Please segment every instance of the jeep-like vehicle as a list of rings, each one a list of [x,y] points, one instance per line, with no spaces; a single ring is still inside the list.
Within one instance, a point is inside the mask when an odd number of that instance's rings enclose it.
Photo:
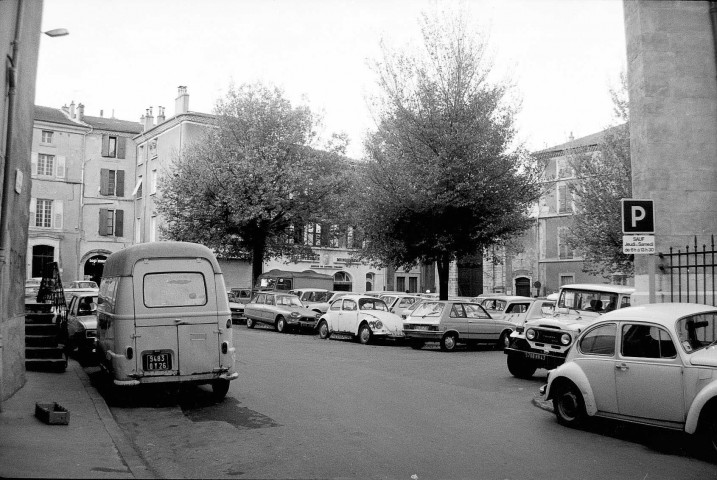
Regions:
[[[527,321],[521,328],[517,328],[511,335],[509,346],[504,349],[507,359],[507,365],[511,374],[519,378],[530,378],[538,368],[553,369],[565,362],[568,351],[581,331],[587,326],[598,319],[601,314],[620,308],[629,307],[631,295],[635,289],[631,287],[601,284],[572,284],[561,287],[553,315]]]

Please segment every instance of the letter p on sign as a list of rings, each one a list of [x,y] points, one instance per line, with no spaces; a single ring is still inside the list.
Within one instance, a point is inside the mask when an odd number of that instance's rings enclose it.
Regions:
[[[654,211],[653,200],[622,199],[622,225],[624,234],[654,234]]]

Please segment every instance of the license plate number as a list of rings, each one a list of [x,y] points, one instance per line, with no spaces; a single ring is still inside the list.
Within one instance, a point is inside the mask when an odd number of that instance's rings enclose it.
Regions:
[[[428,330],[428,326],[426,325],[415,325],[414,328],[414,330],[426,331]]]
[[[526,352],[525,354],[527,358],[533,359],[536,360],[545,360],[546,357],[545,354],[542,354],[530,352]]]
[[[169,353],[155,353],[151,354],[143,354],[143,370],[148,371],[166,371],[172,369],[171,354]]]

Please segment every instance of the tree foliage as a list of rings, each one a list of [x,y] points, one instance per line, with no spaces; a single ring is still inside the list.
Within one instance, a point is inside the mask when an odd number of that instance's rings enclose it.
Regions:
[[[523,149],[512,147],[515,135],[514,120],[515,110],[506,100],[509,84],[488,82],[491,68],[480,36],[471,35],[464,12],[435,12],[421,17],[422,50],[395,52],[384,46],[382,58],[373,63],[381,93],[374,103],[378,122],[376,131],[369,133],[365,142],[368,159],[365,169],[367,184],[362,190],[361,224],[365,230],[367,240],[362,256],[398,267],[437,262],[441,298],[447,298],[449,262],[465,257],[481,255],[485,247],[503,243],[529,226],[528,207],[539,195],[537,168],[532,165]]]
[[[345,162],[338,153],[345,147],[344,136],[336,135],[331,139],[334,151],[320,151],[312,147],[317,141],[318,120],[306,106],[293,107],[280,90],[258,84],[230,88],[226,96],[218,101],[215,110],[216,128],[210,129],[202,139],[180,152],[162,179],[156,210],[164,217],[163,235],[171,239],[201,243],[215,250],[221,256],[252,260],[254,281],[261,272],[264,259],[285,255],[298,256],[309,253],[299,240],[302,225],[324,221],[332,214],[339,196],[346,190]]]
[[[578,180],[572,187],[576,210],[567,240],[570,247],[583,252],[585,272],[606,277],[616,274],[633,276],[633,256],[622,253],[621,198],[631,198],[631,178],[630,141],[628,120],[629,108],[626,78],[623,73],[620,86],[609,91],[613,100],[615,117],[621,124],[607,129],[599,143],[597,153],[576,155],[571,158],[571,164]]]

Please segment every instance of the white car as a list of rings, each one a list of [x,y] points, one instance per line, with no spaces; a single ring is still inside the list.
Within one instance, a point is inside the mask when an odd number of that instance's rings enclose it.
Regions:
[[[583,330],[570,351],[564,364],[549,372],[547,385],[541,389],[545,400],[552,400],[558,422],[568,426],[582,425],[588,417],[596,416],[680,430],[703,435],[717,460],[717,307],[686,303],[663,303],[624,308],[607,313]]]
[[[402,316],[418,301],[422,300],[422,297],[412,294],[385,294],[378,297],[384,300],[392,313]]]
[[[355,295],[351,294],[340,297],[331,304],[327,312],[320,317],[317,327],[319,338],[326,339],[334,333],[351,335],[363,344],[367,344],[376,338],[389,338],[400,339],[404,338],[403,329],[403,323],[401,317],[390,312],[385,302],[378,298],[365,295]]]

